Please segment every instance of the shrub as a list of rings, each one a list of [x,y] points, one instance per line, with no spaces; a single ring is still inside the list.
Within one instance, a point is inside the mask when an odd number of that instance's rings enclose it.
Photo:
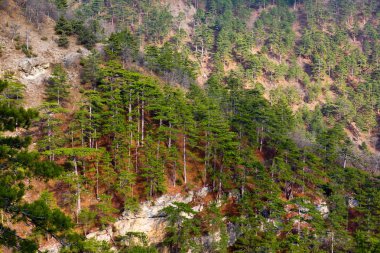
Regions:
[[[68,37],[64,34],[62,34],[57,41],[57,43],[59,47],[68,48],[69,46],[69,42]]]
[[[96,37],[96,35],[91,31],[89,29],[82,25],[79,25],[76,30],[76,34],[78,35],[77,42],[78,40],[78,44],[84,45],[87,49],[91,49],[95,44],[97,40]]]
[[[30,45],[29,48],[26,44],[22,44],[21,47],[22,52],[29,58],[36,57],[36,53],[35,55],[32,51],[32,47]]]
[[[94,46],[97,41],[97,39],[95,33],[90,29],[84,25],[82,21],[75,20],[69,21],[64,18],[65,17],[60,17],[56,24],[55,29],[56,33],[59,35],[64,35],[69,36],[75,34],[79,37],[77,37],[78,44],[83,45],[88,49],[90,49]],[[64,38],[59,38],[62,39],[62,47],[66,47],[65,43],[66,43]]]
[[[0,44],[0,58],[3,54],[4,52],[4,45]]]
[[[63,17],[61,16],[56,23],[55,30],[56,33],[60,35],[64,34],[68,35],[72,35],[74,32],[73,26],[71,22],[67,20]]]

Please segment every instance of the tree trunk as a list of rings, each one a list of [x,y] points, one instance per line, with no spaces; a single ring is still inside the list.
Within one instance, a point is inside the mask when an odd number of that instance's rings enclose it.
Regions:
[[[48,131],[48,139],[49,146],[48,148],[50,152],[52,148],[51,146],[52,146],[51,140],[52,132],[50,124],[50,115],[48,115],[47,123]],[[53,161],[53,157],[52,154],[49,154],[49,160],[52,161]]]
[[[262,127],[261,130],[260,136],[261,134],[260,139],[260,150],[259,148],[260,152],[262,152],[263,146],[263,137],[264,127]]]
[[[205,150],[205,156],[204,160],[205,158],[204,165],[204,179],[203,177],[204,182],[204,186],[206,185],[207,179],[207,168],[209,163],[208,159],[209,161],[209,147],[210,143],[209,140],[209,136],[208,138],[209,134],[207,130],[206,133],[206,138],[207,140]]]
[[[77,199],[76,216],[76,221],[78,225],[79,221],[79,217],[81,210],[81,195],[80,182],[78,169],[77,160],[75,156],[74,156],[73,160],[74,166],[74,173],[76,177],[77,182],[76,185],[77,189],[76,195]]]
[[[157,151],[156,156],[157,162],[160,156],[160,138],[158,138],[157,143]],[[161,129],[162,125],[162,119],[160,119],[159,122],[159,129]]]
[[[223,168],[223,164],[220,165],[219,174],[219,179],[218,194],[218,199],[220,199],[222,194],[222,178]]]
[[[90,103],[89,110],[89,126],[91,132],[92,124],[92,106]],[[92,148],[93,148],[93,140],[91,134],[89,137],[89,147]]]
[[[184,132],[183,139],[183,167],[184,179],[184,183],[187,184],[187,171],[186,154],[186,135]]]
[[[347,160],[347,153],[346,155],[345,153],[344,158],[343,168],[346,168]]]
[[[83,124],[81,124],[81,146],[83,149],[84,145],[84,133]]]
[[[60,105],[60,91],[58,87],[57,94],[57,103],[59,107]]]
[[[298,239],[300,242],[301,227],[301,215],[300,206],[298,206],[298,220],[299,218],[298,225],[298,232],[297,230],[298,234]]]
[[[96,166],[96,199],[99,200],[99,161],[97,157]],[[97,151],[98,149],[97,140],[96,142],[95,140],[95,147]]]
[[[29,31],[26,31],[26,48],[28,52],[29,50]]]
[[[173,172],[174,170],[173,179],[173,187],[177,186],[176,185],[177,176],[176,172],[177,170],[177,163],[178,162],[174,161],[174,165]]]
[[[169,133],[168,146],[169,150],[170,149],[172,145],[172,137],[171,139],[172,129],[171,131],[172,127],[172,123],[170,121],[169,124]]]
[[[145,107],[144,109],[145,102],[143,98],[141,104],[141,145],[145,144],[144,143],[144,133],[145,121],[144,116],[145,118]],[[142,94],[142,98],[144,95],[145,94]]]
[[[136,137],[137,137],[137,146],[140,146],[140,120],[141,117],[140,112],[140,98],[138,94],[137,101],[137,106],[138,104],[137,113],[138,111],[137,120],[138,118],[137,123],[137,133],[138,133]]]
[[[129,164],[129,168],[132,168],[132,156],[131,152],[133,139],[132,122],[132,90],[130,90],[129,97],[128,114],[129,114],[128,117],[129,124],[130,138],[128,148],[128,154]]]

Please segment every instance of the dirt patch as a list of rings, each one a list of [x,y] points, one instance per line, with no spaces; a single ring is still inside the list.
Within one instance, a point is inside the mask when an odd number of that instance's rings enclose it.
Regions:
[[[0,76],[7,72],[13,73],[14,77],[25,85],[25,107],[29,108],[34,107],[38,107],[43,102],[44,96],[44,83],[51,73],[51,65],[59,63],[64,63],[68,56],[75,54],[79,55],[78,57],[89,54],[88,50],[76,44],[75,38],[70,38],[70,47],[66,49],[58,47],[55,41],[57,38],[54,31],[55,21],[47,17],[39,30],[27,21],[20,8],[11,0],[10,5],[7,10],[0,11],[0,42],[4,47],[0,67]],[[26,40],[35,57],[29,58],[19,49],[20,45],[25,44]],[[70,71],[70,83],[75,84],[78,80],[78,68],[72,68]]]
[[[186,31],[187,34],[189,35],[193,33],[193,29],[191,25],[194,19],[193,18],[196,13],[196,8],[192,5],[186,3],[185,1],[181,0],[165,0],[160,2],[163,3],[161,4],[168,5],[170,11],[174,18],[178,23],[179,21],[178,27]]]
[[[247,28],[250,30],[252,30],[254,26],[254,24],[260,15],[263,10],[265,9],[262,8],[258,8],[260,9],[254,10],[252,11],[249,18],[247,22]]]

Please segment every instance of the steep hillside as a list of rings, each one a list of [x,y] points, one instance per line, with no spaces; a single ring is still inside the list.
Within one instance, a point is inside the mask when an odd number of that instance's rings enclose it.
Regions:
[[[74,88],[79,82],[79,72],[77,68],[81,57],[88,55],[88,50],[83,47],[75,45],[74,39],[71,39],[73,46],[67,49],[58,47],[56,41],[58,37],[55,34],[54,28],[55,24],[54,20],[46,16],[39,28],[24,16],[22,9],[17,4],[12,1],[7,1],[7,8],[4,10],[0,10],[1,16],[0,25],[1,29],[0,33],[1,55],[2,64],[0,66],[0,75],[11,74],[19,81],[25,85],[25,96],[24,105],[28,108],[34,107],[35,108],[42,104],[44,97],[44,81],[50,76],[51,66],[58,63],[63,63],[69,70],[69,79]],[[28,57],[27,53],[23,52],[23,45],[25,48],[27,44],[34,57]],[[78,90],[74,92],[78,94]]]
[[[128,1],[110,0],[73,1],[61,0],[0,0],[0,158],[2,166],[0,181],[0,243],[4,252],[296,252],[380,252],[380,178],[378,142],[379,93],[380,5],[377,1],[336,0],[316,1],[310,0],[236,1],[228,0]]]

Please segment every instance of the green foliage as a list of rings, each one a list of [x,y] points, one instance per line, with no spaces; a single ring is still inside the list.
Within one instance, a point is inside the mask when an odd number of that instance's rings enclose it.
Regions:
[[[0,206],[2,217],[5,213],[12,222],[18,221],[33,225],[33,233],[41,232],[58,236],[60,236],[73,227],[70,218],[57,208],[50,209],[46,199],[40,199],[30,203],[23,203],[22,199],[26,190],[25,181],[34,177],[51,178],[58,176],[62,171],[61,167],[49,161],[41,161],[38,153],[29,153],[25,151],[32,139],[28,136],[24,138],[18,137],[6,137],[0,136],[0,158],[2,162],[2,166],[0,184]],[[16,104],[11,104],[6,101],[0,101],[1,131],[7,130],[12,131],[17,127],[27,127],[31,124],[31,120],[37,116],[37,112],[33,110],[26,110]],[[28,237],[20,237],[15,230],[8,227],[4,224],[0,224],[0,244],[14,249],[18,252],[35,252],[38,247],[37,243]],[[1,93],[7,89],[9,82],[1,80],[0,85]]]
[[[61,233],[69,229],[73,226],[70,218],[68,217],[58,209],[50,209],[45,201],[41,200],[38,200],[30,204],[26,204],[21,207],[21,211],[25,217],[35,224],[36,229],[42,229],[47,232],[52,233]]]
[[[124,62],[133,62],[137,60],[138,53],[139,49],[138,46],[139,46],[137,38],[129,31],[128,30],[124,30],[124,31],[118,33],[114,33],[109,37],[108,42],[107,52],[110,57],[119,56],[123,61]]]
[[[94,239],[90,239],[83,242],[83,252],[94,253],[109,253],[113,252],[107,243],[103,241],[98,241]]]
[[[15,231],[3,226],[4,225],[0,224],[0,229],[1,233],[0,234],[0,238],[1,244],[7,247],[12,248],[16,248],[19,252],[26,253],[35,252],[38,248],[37,244],[34,242],[30,240],[21,238],[16,235]]]
[[[158,252],[157,249],[156,249],[152,247],[135,246],[129,247],[128,248],[120,252],[125,253],[156,253]]]
[[[77,234],[68,234],[67,238],[66,236],[67,243],[68,244],[64,245],[60,251],[62,253],[75,253],[84,252],[95,253],[99,253],[103,252],[108,253],[112,252],[109,245],[106,242],[102,241],[98,241],[94,239],[89,239],[87,240],[83,238]]]
[[[61,107],[62,104],[68,96],[69,93],[68,88],[69,86],[67,82],[68,82],[68,77],[67,73],[63,67],[62,65],[58,64],[53,67],[53,70],[51,76],[48,81],[47,84],[46,95],[47,93],[47,99],[49,102],[56,101],[57,105]]]
[[[68,20],[61,16],[58,20],[55,27],[55,30],[58,35],[61,35],[58,41],[58,45],[64,46],[67,45],[65,36],[76,35],[77,35],[77,43],[83,45],[88,49],[94,48],[93,47],[97,41],[97,39],[96,35],[93,30],[89,27],[85,26],[83,22],[82,21],[74,20]]]
[[[69,47],[69,41],[67,36],[65,35],[67,34],[62,33],[64,34],[60,35],[57,41],[57,45],[60,47],[67,48]]]
[[[281,57],[289,54],[290,50],[294,47],[295,41],[295,35],[292,29],[292,24],[295,19],[294,14],[290,12],[287,6],[280,5],[276,7],[264,12],[260,17],[255,24],[254,34],[258,36],[263,36],[262,40],[265,47],[272,53],[279,56],[281,62]],[[259,34],[265,31],[266,35]]]
[[[147,67],[152,70],[164,76],[167,82],[172,82],[179,83],[187,87],[192,82],[195,77],[195,73],[196,69],[195,64],[190,60],[186,54],[176,51],[173,44],[165,43],[163,47],[150,46],[146,48],[145,53],[145,58]]]
[[[55,28],[55,32],[60,35],[72,35],[74,32],[73,27],[70,21],[69,21],[63,16],[62,16],[57,20]]]
[[[37,55],[33,53],[32,48],[29,44],[29,46],[26,44],[22,44],[21,47],[21,51],[29,58],[36,57]]]
[[[88,209],[82,209],[79,216],[79,220],[83,227],[84,233],[87,234],[87,231],[94,225],[95,225],[96,218],[97,214],[96,212]]]
[[[144,178],[145,184],[146,194],[151,197],[165,192],[165,186],[164,188],[165,179],[163,161],[157,158],[157,148],[155,144],[152,140],[148,139],[145,142],[145,148],[144,152],[145,156],[144,166],[141,168],[142,172],[141,176]]]
[[[71,195],[65,203],[76,200],[78,224],[87,233],[94,226],[107,226],[121,210],[115,209],[116,204],[126,211],[137,211],[140,198],[154,199],[169,190],[188,189],[202,185],[210,188],[210,194],[222,207],[207,202],[203,212],[195,213],[188,204],[178,203],[163,209],[168,224],[164,243],[174,252],[203,252],[202,235],[210,238],[209,250],[217,252],[329,252],[333,246],[335,252],[377,252],[379,247],[379,195],[377,177],[350,167],[360,163],[363,168],[378,168],[378,158],[365,159],[370,154],[357,152],[345,132],[347,126],[358,126],[362,131],[374,132],[380,103],[379,60],[378,4],[373,1],[282,1],[208,0],[198,6],[198,1],[186,1],[197,10],[191,23],[183,13],[173,17],[168,8],[148,1],[99,1],[82,2],[71,20],[60,17],[55,26],[62,46],[66,46],[67,36],[76,35],[79,43],[91,49],[98,40],[104,42],[104,54],[94,52],[82,62],[82,98],[75,113],[69,114],[63,109],[67,90],[67,75],[61,66],[54,70],[47,91],[49,101],[59,104],[44,104],[41,108],[41,134],[45,136],[39,140],[39,150],[48,155],[50,162],[43,162],[39,156],[18,150],[27,148],[30,138],[0,138],[0,153],[6,169],[0,180],[0,206],[4,209],[9,206],[20,206],[45,219],[33,221],[52,231],[67,230],[67,220],[55,209],[47,209],[40,200],[35,203],[19,205],[26,188],[23,180],[31,176],[49,178],[61,175]],[[16,125],[28,127],[35,112],[12,107],[21,99],[22,86],[0,82],[2,93],[3,130],[14,130]],[[66,232],[61,234],[67,243],[62,252],[109,252],[105,244],[86,241],[80,236]],[[117,242],[122,252],[157,252],[153,248],[147,247],[142,235],[128,234]],[[84,193],[97,199],[97,203],[83,210],[79,203]],[[237,241],[228,249],[228,225],[237,229]],[[13,248],[22,243],[14,232],[3,230]],[[323,218],[315,205],[322,209],[325,200],[330,212]],[[196,77],[208,78],[203,89],[195,84]],[[109,39],[100,24],[113,26]],[[56,159],[66,164],[66,172],[52,162]],[[144,241],[143,246],[132,245],[135,238]],[[353,198],[360,204],[354,207],[347,202]],[[65,1],[57,3],[63,11],[66,7]],[[147,69],[159,77],[148,77]],[[129,69],[142,69],[140,74]],[[62,222],[62,228],[56,226],[55,222]]]
[[[167,219],[169,224],[166,229],[167,235],[165,242],[170,248],[173,252],[186,252],[190,250],[198,252],[200,251],[199,238],[200,234],[199,221],[196,217],[192,217],[195,213],[188,204],[180,203],[176,203],[171,206],[164,208],[163,211],[167,216]]]
[[[16,108],[8,107],[8,105],[3,105],[3,103],[0,107],[3,116],[0,120],[0,130],[3,131],[5,130],[12,131],[17,127],[29,127],[31,123],[31,119],[36,117],[37,113],[36,111],[30,109],[26,110],[22,108]]]
[[[1,93],[0,98],[2,102],[2,103],[6,104],[10,107],[11,103],[16,105],[19,106],[23,100],[24,95],[25,87],[24,85],[15,80],[14,81],[11,77],[3,80],[0,80],[0,86],[4,87],[5,88],[1,88]]]
[[[19,163],[25,166],[29,166],[35,175],[35,176],[44,178],[48,179],[53,178],[55,178],[61,175],[63,171],[62,167],[51,161],[40,161],[39,154],[35,153],[26,152],[22,152],[17,155],[17,156],[15,160]]]
[[[154,6],[156,7],[152,8],[148,14],[148,17],[144,19],[144,24],[143,22],[145,36],[148,41],[162,41],[164,38],[169,32],[172,25],[172,20],[173,18],[167,7],[163,6]]]
[[[78,44],[84,45],[87,49],[92,49],[95,45],[97,41],[97,39],[95,34],[92,30],[80,23],[78,23],[74,25],[74,30],[76,35],[77,33],[77,40]]]
[[[81,75],[81,79],[82,83],[89,83],[93,85],[95,87],[100,81],[100,70],[98,65],[100,61],[99,56],[100,55],[93,51],[91,55],[90,54],[87,58],[83,58],[81,61],[82,68]]]
[[[55,0],[55,5],[56,3],[57,8],[61,10],[67,8],[68,6],[68,4],[66,0]]]
[[[116,219],[112,216],[118,213],[118,209],[113,208],[112,203],[112,197],[104,194],[103,194],[98,198],[100,199],[99,203],[95,206],[95,210],[100,227],[104,227],[112,222],[116,221],[114,220]]]

